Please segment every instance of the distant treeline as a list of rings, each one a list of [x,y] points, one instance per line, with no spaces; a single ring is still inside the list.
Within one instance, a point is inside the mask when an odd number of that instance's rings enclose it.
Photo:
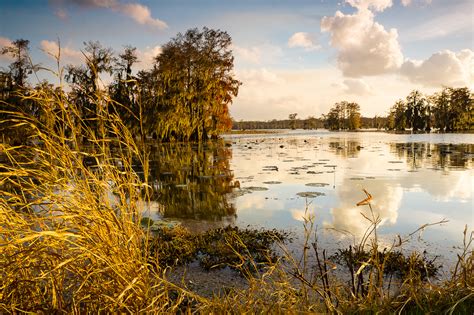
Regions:
[[[474,130],[474,101],[473,95],[468,87],[458,88],[446,87],[432,95],[424,95],[415,89],[405,99],[397,101],[391,108],[388,116],[361,117],[359,103],[342,101],[334,104],[327,114],[317,118],[311,116],[305,119],[297,119],[297,113],[290,114],[288,119],[263,121],[233,121],[233,129],[313,129],[324,128],[332,130],[383,129],[401,131],[409,130],[427,132],[434,130],[442,132],[469,131]]]
[[[296,118],[293,120],[289,119],[279,120],[275,119],[267,121],[233,121],[232,129],[237,130],[266,129],[321,129],[327,127],[327,121],[324,116],[320,118],[309,117],[305,119],[300,119]],[[383,129],[386,124],[387,118],[376,116],[372,118],[368,117],[360,117],[360,128],[365,129],[374,128],[379,129]]]
[[[397,101],[391,108],[387,120],[386,128],[390,130],[397,130],[402,131],[408,128],[414,131],[424,131],[429,132],[434,128],[442,132],[465,131],[474,130],[474,104],[473,95],[468,87],[460,88],[456,88],[444,87],[442,90],[432,95],[424,95],[416,90],[412,91],[405,99]]]
[[[0,71],[0,137],[25,139],[26,135],[11,135],[8,123],[14,123],[11,112],[21,111],[41,121],[53,126],[59,123],[49,120],[58,108],[46,108],[37,101],[39,95],[61,100],[50,104],[59,104],[76,111],[80,118],[77,124],[79,128],[100,131],[102,118],[106,115],[114,115],[122,121],[136,137],[146,138],[152,136],[156,139],[164,141],[203,140],[216,137],[222,132],[231,128],[232,123],[228,107],[237,93],[241,83],[233,77],[234,60],[231,48],[231,37],[224,31],[203,28],[202,30],[192,29],[183,34],[180,33],[162,47],[162,52],[154,58],[151,68],[134,73],[132,70],[139,61],[136,47],[125,46],[122,52],[118,54],[96,42],[85,42],[83,52],[86,62],[82,65],[67,65],[64,69],[60,68],[60,49],[56,57],[58,64],[57,76],[68,83],[68,88],[58,87],[46,81],[40,82],[34,86],[30,84],[28,78],[45,69],[40,65],[33,64],[29,56],[29,40],[20,39],[0,50],[1,54],[10,56],[13,60],[8,70]],[[99,79],[104,74],[112,76],[114,81],[105,86]]]
[[[293,119],[289,119],[279,120],[275,119],[267,121],[233,121],[233,129],[241,130],[258,129],[316,129],[324,127],[324,123],[320,118],[309,117],[305,119],[297,119],[296,117]]]
[[[46,81],[39,82],[34,86],[27,80],[38,72],[47,70],[40,65],[33,64],[29,56],[29,40],[19,39],[0,50],[1,54],[9,56],[13,60],[8,70],[0,71],[0,137],[5,141],[12,138],[23,140],[28,138],[27,126],[23,134],[12,134],[9,124],[16,124],[11,112],[21,111],[46,125],[61,129],[61,123],[52,119],[58,111],[57,104],[76,111],[78,129],[100,131],[104,115],[113,115],[125,124],[134,136],[143,140],[149,137],[162,141],[182,141],[195,140],[200,141],[216,137],[221,133],[231,128],[238,129],[309,129],[326,128],[330,130],[355,130],[363,128],[371,128],[403,131],[407,129],[428,132],[434,129],[448,132],[473,130],[473,96],[468,88],[454,88],[446,87],[433,95],[425,95],[415,90],[402,100],[396,102],[385,117],[361,117],[359,103],[339,101],[324,115],[319,118],[311,116],[300,120],[297,113],[290,113],[288,119],[264,121],[232,121],[229,111],[229,106],[238,93],[240,83],[233,75],[234,60],[231,48],[231,38],[226,32],[205,28],[201,30],[192,29],[173,38],[162,47],[162,52],[154,58],[151,68],[134,73],[132,69],[139,61],[136,47],[126,46],[118,55],[98,42],[85,42],[83,52],[85,60],[83,65],[68,65],[64,68],[60,68],[60,49],[57,56],[58,68],[56,75],[67,82],[67,89],[62,85],[56,86]],[[99,79],[104,73],[114,78],[110,84],[104,85]],[[37,100],[46,98],[60,100],[47,107]]]

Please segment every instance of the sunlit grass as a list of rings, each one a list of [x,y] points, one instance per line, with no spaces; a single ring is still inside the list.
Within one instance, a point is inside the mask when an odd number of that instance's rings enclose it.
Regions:
[[[319,245],[313,217],[305,213],[305,241],[302,257],[296,257],[282,247],[283,255],[278,259],[270,256],[264,266],[249,254],[248,242],[243,241],[243,234],[235,233],[220,244],[234,258],[232,267],[241,271],[249,285],[244,289],[236,289],[209,299],[166,280],[163,261],[172,261],[171,252],[164,250],[166,240],[157,238],[141,226],[141,206],[149,199],[147,151],[143,143],[138,143],[117,116],[104,110],[108,102],[101,94],[93,96],[99,111],[93,128],[81,118],[75,104],[68,103],[62,95],[40,90],[27,96],[45,112],[41,121],[18,112],[3,113],[10,117],[0,122],[11,138],[17,134],[28,135],[19,144],[7,139],[0,146],[0,309],[4,312],[148,312],[158,313],[184,311],[210,313],[231,312],[235,313],[254,312],[289,313],[304,312],[352,313],[362,312],[469,313],[474,307],[474,273],[472,247],[472,231],[464,230],[464,248],[458,255],[458,261],[450,277],[441,282],[420,273],[420,260],[416,253],[406,258],[406,269],[401,278],[391,279],[385,273],[389,255],[406,244],[402,237],[388,249],[381,248],[376,234],[380,219],[373,215],[365,218],[372,223],[364,238],[345,252],[349,279],[340,278],[336,273],[338,267]],[[144,174],[143,178],[138,177],[132,166],[140,164]],[[360,205],[370,207],[369,193]],[[190,235],[182,230],[181,239],[171,238],[176,243]],[[184,250],[189,243],[183,243],[179,248]]]

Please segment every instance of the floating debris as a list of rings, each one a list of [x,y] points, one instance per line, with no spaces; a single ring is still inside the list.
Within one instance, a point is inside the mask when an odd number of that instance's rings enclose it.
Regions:
[[[283,182],[277,181],[267,181],[262,183],[266,184],[280,184]]]
[[[405,162],[398,160],[394,160],[396,161],[388,161],[388,163],[396,164],[397,163],[403,163]]]
[[[364,178],[358,177],[351,177],[353,178],[349,178],[349,180],[364,180]]]

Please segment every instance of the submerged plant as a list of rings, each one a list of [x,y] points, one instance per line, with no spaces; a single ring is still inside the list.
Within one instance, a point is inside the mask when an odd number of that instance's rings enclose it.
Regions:
[[[226,267],[230,267],[239,270],[247,276],[264,267],[271,265],[277,261],[278,257],[275,251],[271,246],[275,243],[281,243],[288,239],[288,234],[274,230],[264,230],[242,229],[235,227],[227,226],[229,227],[213,229],[201,234],[192,234],[182,227],[166,228],[159,229],[156,234],[150,241],[150,250],[153,257],[157,257],[159,262],[163,268],[168,266],[181,265],[192,261],[197,260],[202,267],[207,270]]]

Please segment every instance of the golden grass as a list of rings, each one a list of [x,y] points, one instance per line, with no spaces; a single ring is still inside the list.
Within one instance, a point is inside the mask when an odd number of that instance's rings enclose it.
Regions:
[[[131,168],[134,163],[138,163],[146,169],[146,158],[134,141],[131,135],[116,116],[102,112],[98,122],[103,132],[94,132],[79,116],[74,104],[67,103],[62,96],[39,91],[27,97],[37,102],[45,112],[46,122],[39,121],[18,112],[8,112],[9,119],[1,122],[11,133],[16,128],[28,128],[30,137],[23,145],[13,146],[5,142],[0,144],[2,158],[0,177],[0,309],[7,312],[98,311],[117,312],[167,311],[175,309],[182,299],[182,292],[164,280],[159,269],[152,268],[148,260],[146,240],[148,236],[140,226],[141,209],[137,209],[138,201],[147,196],[146,176],[142,181]],[[82,144],[82,135],[90,140],[87,145]],[[107,101],[97,96],[99,106]],[[94,163],[96,167],[88,167],[86,161]],[[174,292],[171,300],[169,292]]]
[[[8,128],[11,135],[17,129],[30,135],[20,146],[4,141],[0,145],[0,312],[71,312],[75,313],[94,312],[160,313],[167,312],[238,313],[297,313],[301,312],[354,313],[365,312],[468,313],[473,305],[474,275],[472,245],[472,232],[464,231],[464,247],[452,276],[444,282],[423,281],[413,268],[401,282],[388,285],[383,273],[385,261],[380,252],[376,231],[380,220],[374,214],[368,219],[372,224],[365,237],[350,252],[356,254],[364,250],[371,253],[365,261],[349,266],[351,279],[347,281],[338,278],[334,273],[335,266],[319,247],[313,218],[308,215],[305,220],[306,238],[302,257],[295,257],[288,252],[277,263],[270,263],[264,268],[244,269],[252,265],[244,246],[234,252],[243,262],[234,267],[241,268],[249,283],[248,289],[237,290],[209,299],[167,281],[159,265],[150,254],[151,234],[140,227],[141,213],[139,206],[148,200],[148,163],[145,147],[135,142],[133,137],[117,116],[104,110],[108,101],[102,94],[93,96],[99,110],[95,129],[82,120],[76,107],[59,94],[39,90],[27,96],[42,108],[43,113],[41,121],[17,112],[7,112],[9,118],[0,122],[0,128]],[[142,167],[145,175],[141,179],[131,167],[137,164]],[[401,247],[406,240],[400,238],[388,251]],[[369,193],[362,204],[370,207]]]

